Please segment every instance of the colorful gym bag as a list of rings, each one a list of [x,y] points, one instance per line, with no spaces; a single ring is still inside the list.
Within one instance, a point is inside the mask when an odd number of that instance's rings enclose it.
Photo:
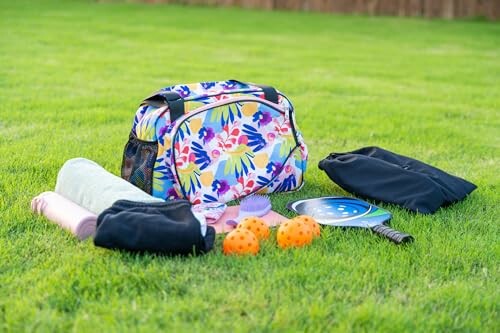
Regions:
[[[217,82],[206,82],[166,87],[158,91],[143,101],[136,113],[132,129],[124,151],[121,176],[146,192],[162,199],[184,198],[195,204],[205,202],[226,202],[255,193],[287,192],[299,189],[303,184],[307,161],[307,149],[302,136],[296,124],[293,106],[287,97],[272,87],[230,80]]]

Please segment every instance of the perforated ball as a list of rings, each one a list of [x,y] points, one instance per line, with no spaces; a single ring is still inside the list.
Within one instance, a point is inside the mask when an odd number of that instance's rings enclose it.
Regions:
[[[303,222],[309,226],[310,227],[313,234],[313,238],[321,236],[320,235],[321,231],[320,226],[314,218],[310,216],[306,215],[300,215],[292,219],[294,220],[298,220]]]
[[[291,247],[301,247],[307,245],[311,243],[313,238],[313,234],[311,229],[308,225],[303,222],[299,220],[292,219],[282,223],[278,229],[277,236],[277,241],[279,246],[283,249]]]
[[[238,225],[237,228],[242,228],[247,229],[254,233],[256,237],[260,240],[268,238],[270,233],[270,228],[262,218],[251,216],[253,217],[247,217],[242,220]]]
[[[247,229],[243,228],[237,228],[226,235],[226,236],[223,242],[223,253],[226,255],[244,255],[249,254],[256,255],[259,250],[259,242],[255,234]]]

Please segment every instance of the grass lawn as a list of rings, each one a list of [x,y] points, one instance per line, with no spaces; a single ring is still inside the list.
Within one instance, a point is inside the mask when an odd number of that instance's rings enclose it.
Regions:
[[[500,24],[481,21],[451,21],[328,15],[305,13],[245,11],[237,9],[129,4],[101,4],[90,1],[0,1],[0,331],[64,331],[219,332],[436,331],[499,332],[499,325],[500,107]],[[287,201],[317,195],[346,195],[316,165],[329,153],[376,145],[426,162],[474,182],[479,188],[466,200],[429,216],[415,215],[391,205],[381,205],[394,213],[393,226],[416,237],[415,244],[402,248],[362,230],[324,229],[321,239],[306,249],[279,251],[274,240],[267,242],[258,256],[250,258],[225,257],[221,252],[223,237],[217,239],[215,252],[199,258],[171,258],[129,254],[95,247],[91,241],[80,242],[45,219],[32,214],[28,208],[32,196],[54,188],[57,171],[67,159],[83,155],[119,175],[121,156],[138,102],[155,89],[175,83],[231,79],[274,85],[291,98],[311,156],[304,189],[297,193],[271,196],[275,210],[284,214]]]

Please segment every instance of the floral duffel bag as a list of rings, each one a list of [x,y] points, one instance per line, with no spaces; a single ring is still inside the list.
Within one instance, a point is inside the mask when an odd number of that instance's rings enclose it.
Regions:
[[[302,136],[296,124],[293,106],[287,97],[272,87],[230,80],[226,81],[177,85],[163,88],[144,100],[137,111],[129,138],[124,150],[121,172],[123,178],[155,197],[166,199],[184,198],[194,204],[210,202],[226,202],[244,197],[253,193],[267,193],[293,191],[301,188],[307,161],[307,149]]]

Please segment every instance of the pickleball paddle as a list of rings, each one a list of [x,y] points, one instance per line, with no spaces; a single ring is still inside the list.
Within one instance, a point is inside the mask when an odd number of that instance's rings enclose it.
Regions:
[[[415,239],[411,235],[397,231],[385,225],[392,217],[391,213],[383,209],[361,200],[355,198],[345,197],[321,197],[319,198],[304,199],[290,202],[286,205],[288,209],[302,215],[308,215],[313,217],[319,224],[338,227],[356,227],[367,228],[377,234],[385,237],[397,244],[410,243]]]

